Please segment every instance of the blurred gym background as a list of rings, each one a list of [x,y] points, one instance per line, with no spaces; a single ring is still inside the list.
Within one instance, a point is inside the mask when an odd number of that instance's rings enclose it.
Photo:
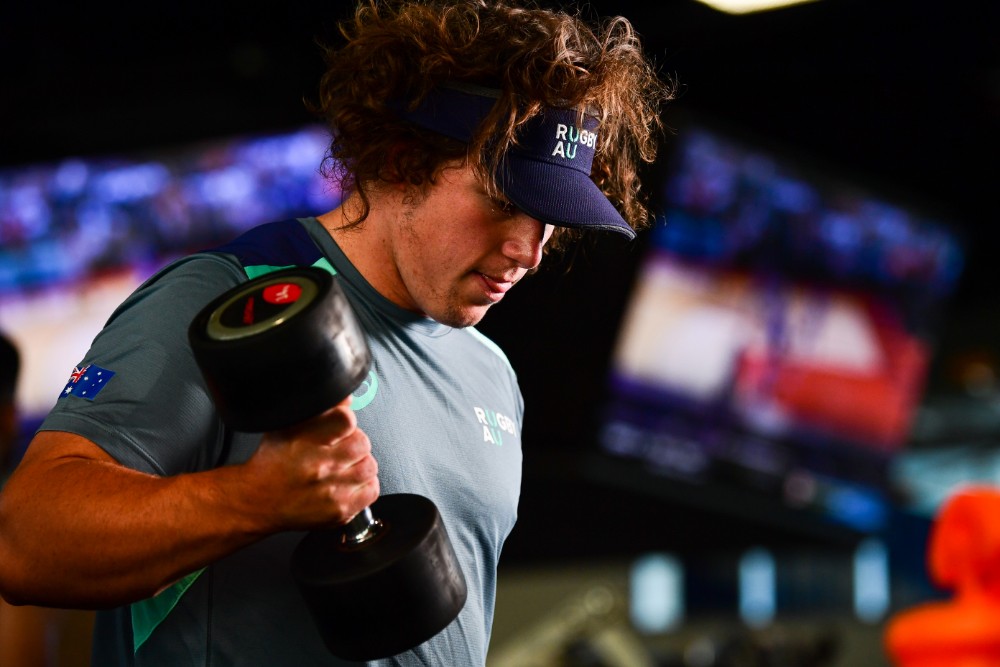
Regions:
[[[657,223],[631,244],[611,237],[526,281],[491,312],[479,328],[505,348],[521,380],[528,408],[523,433],[525,471],[519,523],[504,549],[491,667],[799,666],[876,667],[889,664],[881,642],[885,623],[900,610],[948,595],[930,581],[925,566],[927,534],[941,503],[964,484],[1000,484],[1000,325],[993,292],[1000,279],[995,208],[1000,142],[1000,6],[985,0],[822,0],[756,13],[730,14],[693,0],[592,0],[578,5],[585,15],[623,14],[633,22],[662,73],[679,82],[679,97],[664,113],[670,131],[661,160],[646,174]],[[323,212],[340,198],[316,174],[326,136],[302,107],[322,68],[315,38],[329,38],[350,3],[303,0],[295,3],[7,4],[0,11],[0,324],[21,348],[24,366],[18,393],[26,441],[110,311],[140,280],[169,259],[273,218]],[[84,664],[85,642],[75,625],[62,638],[60,665]]]

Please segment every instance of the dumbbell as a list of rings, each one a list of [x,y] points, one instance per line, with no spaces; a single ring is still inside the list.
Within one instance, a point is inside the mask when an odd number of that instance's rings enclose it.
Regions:
[[[220,416],[229,427],[242,432],[272,431],[301,423],[345,399],[366,380],[372,363],[366,337],[336,277],[319,268],[301,267],[280,270],[251,280],[220,295],[202,309],[189,326],[189,342]],[[326,646],[333,655],[350,660],[369,660],[393,656],[427,641],[453,621],[466,602],[467,586],[439,512],[431,500],[416,494],[386,494],[340,528],[310,530],[293,551],[290,570]]]

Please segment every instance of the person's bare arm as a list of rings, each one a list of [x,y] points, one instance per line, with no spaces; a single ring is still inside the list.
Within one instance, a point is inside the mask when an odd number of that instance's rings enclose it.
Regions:
[[[0,594],[11,603],[88,608],[116,606],[148,597],[185,575],[272,533],[342,523],[375,501],[378,495],[377,469],[366,435],[358,429],[348,399],[326,413],[292,429],[264,435],[256,453],[245,463],[197,473],[159,477],[124,468],[91,441],[64,432],[41,432],[36,436],[17,470],[0,495]]]

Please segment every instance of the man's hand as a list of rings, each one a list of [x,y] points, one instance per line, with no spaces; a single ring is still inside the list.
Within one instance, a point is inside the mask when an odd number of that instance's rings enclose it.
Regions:
[[[374,502],[379,496],[378,466],[371,452],[371,444],[366,434],[359,428],[348,398],[317,416],[297,425],[265,434],[257,451],[244,465],[247,474],[257,490],[255,501],[263,508],[272,508],[276,514],[274,530],[296,530],[343,524]]]

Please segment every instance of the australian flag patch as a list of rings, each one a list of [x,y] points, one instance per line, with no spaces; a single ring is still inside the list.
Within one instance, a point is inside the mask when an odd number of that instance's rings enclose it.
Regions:
[[[88,400],[93,400],[113,376],[115,372],[91,364],[81,367],[75,367],[59,397],[61,398],[71,395]]]

